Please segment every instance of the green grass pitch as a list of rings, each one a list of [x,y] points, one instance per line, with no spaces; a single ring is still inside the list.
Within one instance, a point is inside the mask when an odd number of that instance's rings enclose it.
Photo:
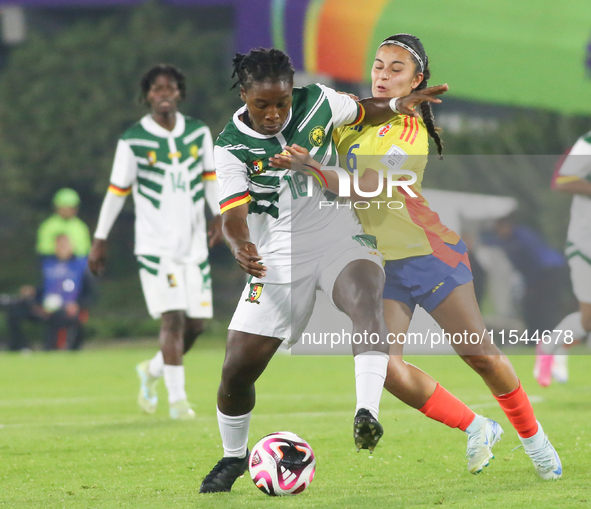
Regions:
[[[258,399],[251,424],[250,446],[267,433],[283,430],[295,432],[310,442],[317,457],[317,475],[309,490],[295,497],[270,498],[255,488],[248,475],[238,480],[230,494],[199,495],[199,483],[222,455],[215,414],[215,396],[223,358],[222,347],[204,342],[186,357],[187,392],[199,416],[194,422],[173,422],[168,418],[165,388],[160,384],[161,403],[155,416],[142,415],[136,406],[137,384],[134,365],[155,353],[153,348],[135,346],[87,350],[76,354],[66,353],[0,356],[0,508],[360,508],[413,507],[574,508],[591,507],[591,358],[582,356],[570,358],[571,381],[542,390],[532,378],[532,356],[511,357],[539,417],[563,461],[564,475],[561,481],[547,483],[539,479],[523,449],[511,450],[521,442],[479,378],[456,357],[416,357],[410,360],[436,377],[442,384],[477,411],[500,422],[506,433],[494,450],[496,457],[480,476],[473,476],[466,471],[466,435],[430,420],[384,393],[380,418],[386,432],[373,456],[355,452],[352,436],[352,419],[355,402],[352,358],[276,356],[258,383]]]

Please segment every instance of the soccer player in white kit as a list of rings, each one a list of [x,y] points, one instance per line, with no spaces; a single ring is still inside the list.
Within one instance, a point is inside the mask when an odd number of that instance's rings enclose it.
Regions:
[[[195,415],[186,398],[183,356],[192,346],[203,329],[203,319],[213,317],[210,268],[208,260],[208,235],[210,248],[223,240],[216,178],[213,159],[213,146],[210,130],[203,122],[183,115],[177,111],[177,105],[185,96],[185,76],[174,66],[161,64],[150,69],[141,80],[142,100],[152,111],[123,133],[118,143],[108,191],[102,206],[89,260],[89,267],[95,274],[103,270],[106,260],[106,239],[129,194],[133,193],[136,217],[135,228],[135,253],[139,266],[139,274],[149,313],[155,319],[161,318],[160,350],[154,357],[139,364],[136,368],[140,381],[138,404],[146,413],[155,413],[158,401],[156,383],[163,376],[168,393],[170,416],[174,419],[193,419]],[[214,217],[207,232],[204,206],[206,201]]]
[[[565,252],[570,268],[573,291],[579,303],[579,311],[568,315],[554,328],[553,337],[549,344],[538,343],[535,376],[541,386],[549,386],[553,375],[561,381],[566,382],[568,378],[566,348],[574,342],[584,340],[591,330],[591,131],[578,139],[561,166],[555,180],[555,189],[573,195]]]
[[[382,122],[392,117],[397,108],[404,108],[407,114],[415,115],[413,107],[424,101],[441,102],[432,96],[447,90],[447,86],[433,87],[411,97],[366,99],[359,102],[322,85],[293,88],[294,71],[288,56],[279,50],[260,48],[234,58],[234,70],[245,106],[238,110],[216,141],[215,160],[219,181],[224,234],[238,263],[251,277],[244,290],[229,327],[226,352],[217,399],[217,413],[224,455],[202,482],[200,493],[229,492],[234,482],[247,469],[249,421],[255,402],[255,383],[282,342],[292,344],[298,340],[312,313],[317,289],[322,290],[333,304],[352,319],[354,334],[369,333],[379,341],[353,345],[357,399],[354,434],[357,449],[374,449],[384,430],[377,420],[388,358],[387,330],[383,315],[382,294],[384,279],[381,256],[370,236],[366,236],[351,209],[321,205],[329,202],[321,187],[300,174],[269,167],[269,159],[292,143],[307,147],[315,158],[325,164],[337,158],[331,135],[333,128],[367,122]]]

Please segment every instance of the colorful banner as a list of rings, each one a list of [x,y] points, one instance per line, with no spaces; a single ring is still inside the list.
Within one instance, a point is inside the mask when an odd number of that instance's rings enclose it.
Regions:
[[[480,102],[548,109],[574,114],[591,114],[591,2],[584,0],[557,2],[553,0],[497,0],[493,2],[417,0],[403,2],[399,0],[253,0],[236,3],[237,13],[238,49],[243,52],[257,46],[274,46],[289,52],[296,67],[313,74],[324,74],[339,80],[354,82],[367,81],[377,46],[387,36],[401,32],[411,33],[421,38],[429,56],[433,84],[447,82],[450,86],[450,96]]]

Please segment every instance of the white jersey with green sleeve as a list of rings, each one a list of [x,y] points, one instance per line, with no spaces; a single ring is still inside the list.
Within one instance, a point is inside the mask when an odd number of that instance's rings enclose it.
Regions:
[[[155,122],[149,114],[126,131],[119,140],[111,176],[109,191],[121,196],[133,192],[136,216],[135,229],[135,254],[170,258],[179,262],[201,262],[207,259],[208,253],[204,207],[207,191],[205,186],[208,180],[217,187],[213,155],[213,145],[210,130],[203,122],[177,113],[175,126],[172,131],[168,131]],[[219,213],[219,205],[206,200],[214,214]]]
[[[591,259],[591,197],[579,194],[575,194],[572,199],[570,221],[567,236],[567,243],[566,254],[568,258],[580,254],[584,255],[587,259]],[[556,179],[557,183],[578,179],[591,181],[591,131],[578,139],[560,168]]]
[[[293,90],[292,106],[288,117],[280,132],[275,135],[262,135],[248,127],[240,118],[247,108],[239,109],[216,140],[214,152],[217,177],[220,184],[220,204],[222,213],[242,204],[249,205],[248,223],[251,239],[255,244],[264,264],[280,270],[267,270],[266,282],[289,283],[290,271],[281,269],[317,256],[347,236],[354,236],[364,233],[353,211],[347,207],[338,207],[325,193],[316,180],[301,173],[269,167],[269,158],[281,152],[286,145],[296,144],[308,149],[313,157],[324,165],[337,164],[338,158],[332,139],[333,128],[358,123],[363,119],[363,109],[356,101],[325,86],[317,84]],[[311,183],[313,188],[308,192]]]

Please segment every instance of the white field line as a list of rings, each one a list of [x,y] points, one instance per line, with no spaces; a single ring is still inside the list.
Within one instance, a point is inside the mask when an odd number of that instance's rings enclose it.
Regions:
[[[169,417],[163,417],[151,418],[144,416],[130,419],[118,420],[64,422],[42,422],[28,423],[0,424],[0,429],[15,428],[35,428],[83,426],[89,427],[111,425],[122,425],[142,423],[150,424],[156,422],[169,421]],[[253,419],[257,420],[262,419],[275,419],[322,418],[331,416],[337,418],[353,418],[353,411],[335,411],[333,412],[299,412],[268,414],[253,414]],[[388,409],[382,411],[382,415],[393,415],[417,413],[417,410],[409,407],[398,409]],[[470,408],[475,409],[489,408],[498,406],[497,401],[491,401],[470,405]],[[198,416],[194,422],[201,422],[214,421],[216,416],[210,415],[208,416]],[[540,403],[544,401],[544,398],[537,396],[530,396],[531,403]]]
[[[91,403],[103,401],[117,401],[132,400],[135,398],[131,396],[122,397],[124,396],[101,396],[99,397],[86,397],[64,398],[30,398],[20,399],[0,400],[0,407],[36,406],[45,405],[61,405],[87,403]]]

